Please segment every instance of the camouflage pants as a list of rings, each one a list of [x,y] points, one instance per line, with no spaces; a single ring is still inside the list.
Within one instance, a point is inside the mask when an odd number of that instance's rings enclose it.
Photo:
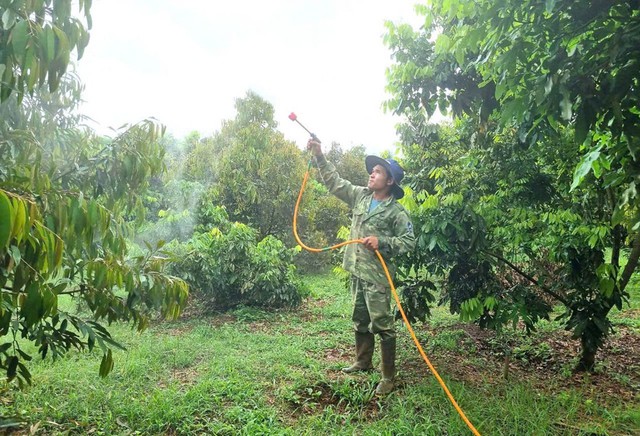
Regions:
[[[356,331],[364,333],[369,332],[380,335],[382,340],[395,337],[394,318],[391,312],[391,291],[389,287],[385,285],[370,283],[352,275],[350,287],[353,299],[353,310],[352,319],[354,328]]]

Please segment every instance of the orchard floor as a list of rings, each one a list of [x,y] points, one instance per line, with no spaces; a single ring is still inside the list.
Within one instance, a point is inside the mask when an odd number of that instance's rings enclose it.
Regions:
[[[306,278],[313,295],[294,311],[266,312],[245,307],[225,314],[201,317],[191,308],[180,321],[156,324],[140,335],[123,326],[113,326],[112,333],[128,350],[115,353],[115,369],[105,380],[97,377],[100,355],[74,352],[56,361],[35,359],[30,365],[34,384],[21,391],[6,386],[0,395],[0,412],[5,432],[12,434],[155,434],[162,435],[195,434],[328,434],[391,434],[463,435],[471,433],[455,411],[417,351],[405,327],[398,323],[398,388],[386,398],[378,398],[373,394],[380,377],[377,371],[349,377],[339,370],[352,359],[353,349],[349,317],[350,299],[338,280],[329,274]],[[444,308],[435,308],[429,322],[413,326],[423,347],[465,413],[482,435],[640,435],[640,293],[633,291],[631,306],[612,314],[616,331],[598,355],[595,374],[573,374],[579,349],[577,342],[553,322],[542,323],[535,335],[527,337],[518,332],[508,331],[499,335],[459,321]],[[373,365],[380,365],[376,354]]]

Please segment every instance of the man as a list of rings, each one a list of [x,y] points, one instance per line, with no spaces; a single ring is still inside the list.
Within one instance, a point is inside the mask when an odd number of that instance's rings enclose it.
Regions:
[[[407,212],[397,201],[405,195],[400,183],[405,173],[396,161],[375,156],[366,156],[365,163],[369,176],[367,187],[356,186],[339,176],[333,165],[326,160],[322,152],[320,142],[312,138],[306,146],[314,155],[322,180],[331,193],[347,203],[353,211],[350,239],[362,239],[364,244],[351,244],[346,247],[342,267],[352,275],[350,287],[354,303],[352,318],[355,332],[356,360],[352,365],[341,370],[346,373],[371,370],[375,341],[375,334],[379,334],[382,365],[382,379],[375,390],[378,395],[385,395],[394,390],[396,344],[396,334],[394,326],[394,317],[391,311],[391,289],[383,269],[375,253],[377,249],[387,262],[391,257],[413,250],[415,243],[413,228]],[[388,268],[392,277],[395,270],[389,263]]]

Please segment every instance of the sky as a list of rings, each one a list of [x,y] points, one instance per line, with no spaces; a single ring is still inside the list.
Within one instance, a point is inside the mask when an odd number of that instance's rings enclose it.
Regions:
[[[235,118],[235,100],[252,90],[274,106],[279,131],[303,148],[309,135],[287,117],[291,112],[326,144],[338,142],[345,148],[363,144],[370,153],[395,150],[398,139],[394,128],[401,118],[383,112],[382,105],[387,98],[385,70],[391,63],[391,51],[383,44],[384,22],[408,23],[418,28],[420,21],[413,9],[416,0],[268,0],[179,0],[95,0],[92,7],[93,23],[90,42],[76,69],[85,86],[82,111],[94,120],[90,125],[101,134],[113,134],[112,129],[150,117],[157,118],[178,140],[194,130],[207,137],[220,130],[222,121]]]

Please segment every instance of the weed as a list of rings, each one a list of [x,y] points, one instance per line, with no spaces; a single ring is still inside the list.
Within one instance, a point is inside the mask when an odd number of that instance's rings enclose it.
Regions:
[[[553,351],[551,347],[548,343],[544,342],[536,344],[529,341],[513,348],[512,353],[512,357],[527,363],[545,361],[551,358]]]
[[[452,351],[458,349],[459,349],[459,343],[462,337],[466,336],[466,331],[459,329],[454,329],[452,330],[443,330],[439,332],[433,337],[429,341],[429,347],[431,351],[436,351],[440,349]]]

